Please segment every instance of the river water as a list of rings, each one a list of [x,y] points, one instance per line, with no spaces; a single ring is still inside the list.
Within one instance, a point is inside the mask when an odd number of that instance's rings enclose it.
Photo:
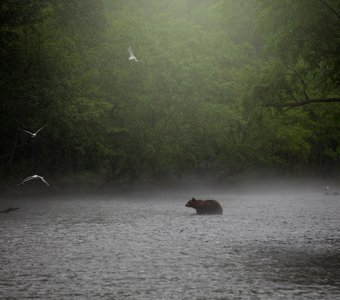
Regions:
[[[103,198],[93,196],[46,199],[1,199],[0,210],[14,205],[21,208],[8,214],[0,214],[0,298],[83,299],[285,299],[340,299],[340,196],[326,196],[319,193],[292,193],[274,192],[263,195],[255,194],[201,193],[202,198],[213,198],[219,201],[225,210],[223,216],[198,216],[193,209],[184,207],[187,200],[195,194],[174,192],[166,195],[122,196]]]

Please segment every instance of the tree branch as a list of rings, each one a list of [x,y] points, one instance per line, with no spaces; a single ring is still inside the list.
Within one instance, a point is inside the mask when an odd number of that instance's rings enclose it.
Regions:
[[[288,109],[301,106],[306,105],[313,103],[340,103],[340,98],[318,98],[314,99],[311,99],[297,102],[279,103],[268,104],[266,105],[267,107],[286,108]]]
[[[300,73],[293,69],[289,67],[288,66],[288,70],[292,71],[298,78],[301,82],[303,87],[303,93],[305,97],[305,101],[309,101],[309,98],[306,91],[307,89],[307,85],[304,80]]]
[[[320,0],[321,4],[322,3],[330,10],[340,19],[340,14],[331,6],[330,5],[326,0]]]

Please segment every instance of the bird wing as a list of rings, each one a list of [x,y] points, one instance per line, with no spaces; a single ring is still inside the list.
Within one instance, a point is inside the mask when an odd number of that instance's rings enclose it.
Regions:
[[[42,177],[40,176],[37,178],[39,178],[48,186],[49,186],[48,182]]]
[[[31,176],[27,177],[20,183],[23,184],[28,181],[34,178],[32,177],[34,176]]]
[[[33,136],[34,134],[32,132],[22,129],[21,130]]]
[[[40,129],[35,132],[35,134],[36,134],[42,130],[47,124],[45,124],[45,125],[40,128]]]
[[[133,56],[134,56],[133,53],[131,46],[130,47],[129,45],[128,50],[130,57]]]
[[[135,55],[134,54],[131,46],[130,45],[128,49],[130,56],[131,59],[136,59]]]

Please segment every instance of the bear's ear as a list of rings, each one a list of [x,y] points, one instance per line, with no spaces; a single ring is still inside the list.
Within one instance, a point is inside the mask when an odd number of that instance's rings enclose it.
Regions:
[[[194,199],[193,197],[191,201],[196,201],[195,197]]]

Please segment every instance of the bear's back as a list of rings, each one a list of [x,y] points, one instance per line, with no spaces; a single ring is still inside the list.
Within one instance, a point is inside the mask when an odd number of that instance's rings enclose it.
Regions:
[[[196,207],[197,214],[223,214],[223,210],[220,204],[215,200],[200,200],[202,201],[199,206]]]

